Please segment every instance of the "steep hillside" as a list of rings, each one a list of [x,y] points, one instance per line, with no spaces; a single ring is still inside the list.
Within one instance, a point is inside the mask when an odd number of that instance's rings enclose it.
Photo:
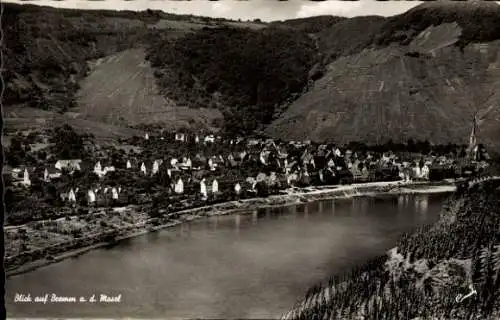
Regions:
[[[146,53],[141,49],[131,49],[97,60],[88,75],[80,84],[80,89],[77,94],[77,107],[70,110],[80,118],[102,122],[110,124],[126,126],[135,126],[140,124],[161,123],[169,129],[179,127],[191,127],[191,124],[199,124],[205,129],[211,128],[215,120],[222,117],[217,109],[208,110],[201,108],[196,110],[183,107],[176,107],[174,102],[168,100],[159,94],[152,69],[144,58]]]
[[[374,16],[347,18],[324,16],[267,23],[232,21],[202,17],[173,15],[158,11],[130,12],[65,10],[27,5],[6,4],[2,21],[6,42],[4,53],[6,70],[3,75],[7,84],[3,104],[9,106],[23,106],[70,114],[63,117],[122,127],[154,122],[174,127],[222,128],[231,133],[247,133],[257,130],[276,137],[290,139],[306,138],[343,142],[363,140],[371,144],[388,140],[426,139],[435,143],[466,143],[472,124],[472,116],[477,110],[500,104],[495,88],[500,80],[499,70],[500,6],[482,1],[462,2],[439,1],[420,5],[403,14],[388,18]],[[500,144],[500,113],[494,109],[479,128],[480,139],[488,145]]]
[[[318,37],[319,50],[323,54],[325,59],[324,62],[330,62],[341,56],[348,55],[359,52],[371,44],[373,38],[379,31],[386,20],[385,18],[378,16],[363,16],[343,20],[329,27],[324,29],[319,32]]]
[[[499,64],[500,60],[499,47],[500,29],[500,6],[493,4],[466,4],[452,5],[445,3],[419,6],[402,15],[391,18],[384,22],[376,18],[362,20],[365,25],[372,24],[365,37],[344,38],[346,43],[345,51],[331,44],[333,49],[323,77],[316,82],[309,91],[296,100],[266,131],[270,135],[290,139],[310,138],[316,140],[333,140],[343,142],[359,140],[375,143],[390,139],[403,141],[413,138],[439,143],[447,142],[466,143],[471,129],[473,114],[479,109],[484,109],[491,105],[498,105],[497,110],[490,113],[480,128],[479,135],[485,144],[499,146],[500,128],[500,102],[496,89],[500,84]],[[338,27],[355,20],[350,18],[331,27],[332,34]],[[476,26],[488,27],[488,32]],[[357,29],[355,35],[363,32]],[[339,33],[348,34],[347,30]]]
[[[169,39],[154,44],[147,53],[152,66],[158,69],[157,75],[162,94],[174,100],[179,104],[194,108],[207,107],[220,109],[224,114],[226,130],[249,132],[271,121],[276,107],[293,94],[300,94],[308,81],[309,71],[317,60],[317,52],[314,41],[304,33],[282,28],[268,28],[259,30],[240,29],[226,27],[211,29],[207,28],[181,38]]]
[[[176,38],[203,28],[230,24],[234,27],[250,28],[265,27],[262,23],[238,23],[226,20],[191,16],[174,15],[159,11],[147,10],[143,12],[57,9],[49,7],[5,3],[2,21],[5,39],[3,50],[6,68],[2,74],[6,82],[3,105],[17,109],[21,106],[50,111],[45,114],[43,119],[71,120],[76,117],[80,124],[86,119],[97,126],[109,124],[123,126],[134,125],[141,121],[148,122],[152,119],[168,119],[167,124],[176,126],[195,123],[200,120],[203,127],[219,116],[216,110],[204,113],[181,108],[174,110],[166,108],[172,103],[166,103],[160,107],[164,99],[156,96],[153,72],[145,61],[142,49],[161,39]],[[37,129],[50,122],[34,116],[33,120],[21,124],[16,116],[10,120],[7,112],[7,123],[13,127],[7,129]],[[97,60],[102,64],[96,68],[91,67]],[[117,85],[113,78],[122,80],[121,85]],[[72,112],[67,116],[60,115],[68,110]],[[106,135],[107,129],[98,131]],[[159,110],[162,114],[156,115]]]
[[[86,61],[102,57],[141,44],[145,38],[148,24],[155,23],[159,18],[153,13],[129,14],[121,12],[64,10],[28,5],[24,6],[6,3],[2,19],[2,26],[6,40],[4,52],[6,70],[3,75],[7,85],[4,95],[4,104],[13,104],[26,103],[35,108],[63,111],[74,103],[74,94],[78,88],[78,83],[87,73]]]

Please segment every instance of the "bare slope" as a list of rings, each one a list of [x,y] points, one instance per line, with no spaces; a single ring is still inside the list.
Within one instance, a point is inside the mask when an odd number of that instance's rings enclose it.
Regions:
[[[199,125],[205,128],[210,127],[214,120],[222,116],[217,109],[190,109],[183,107],[175,107],[175,103],[159,95],[154,75],[149,63],[145,61],[145,52],[141,49],[130,49],[108,57],[98,60],[90,73],[80,84],[81,88],[77,95],[77,108],[70,111],[78,113],[78,117],[91,120],[117,125],[133,125],[155,123],[162,123],[169,127],[177,127]]]

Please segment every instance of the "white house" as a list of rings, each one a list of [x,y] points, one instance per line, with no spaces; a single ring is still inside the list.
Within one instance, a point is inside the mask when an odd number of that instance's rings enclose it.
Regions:
[[[213,158],[209,158],[208,161],[208,165],[211,171],[215,171],[216,167],[215,169],[216,165],[213,163],[215,162],[211,159]]]
[[[76,198],[75,193],[73,189],[72,188],[68,194],[68,201],[71,202],[76,202]]]
[[[421,174],[421,169],[419,165],[418,164],[413,168],[414,176],[419,179],[422,177]]]
[[[140,170],[145,176],[147,173],[146,167],[144,162],[142,162],[140,169]]]
[[[113,166],[106,166],[105,168],[104,166],[103,173],[104,175],[108,173],[108,172],[112,172],[115,171],[115,167]]]
[[[117,200],[118,198],[118,192],[116,188],[114,186],[112,189],[112,199]]]
[[[54,167],[59,170],[67,169],[68,170],[72,172],[72,171],[81,170],[81,164],[82,160],[78,159],[73,159],[71,160],[59,160],[55,163]]]
[[[147,132],[145,135],[145,140],[149,140],[149,136]]]
[[[428,165],[427,164],[423,164],[425,165],[423,166],[421,171],[421,175],[423,179],[429,179],[430,169]]]
[[[96,199],[96,195],[94,191],[92,190],[88,190],[87,196],[88,200],[89,205],[90,204],[95,203]]]
[[[132,164],[131,164],[130,160],[127,160],[126,167],[128,169],[132,168]]]
[[[177,168],[178,160],[176,158],[172,158],[170,162],[171,166],[175,168]]]
[[[241,191],[241,187],[239,183],[235,183],[237,184],[235,185],[234,189],[236,193],[237,194],[239,195]]]
[[[252,146],[256,145],[260,143],[260,140],[256,139],[249,139],[247,143],[248,146]]]
[[[62,174],[60,170],[54,167],[48,167],[50,168],[46,168],[44,172],[44,180],[47,182],[53,179],[55,179],[60,178]]]
[[[214,178],[212,185],[212,193],[214,193],[214,194],[219,192],[219,188],[218,181],[215,179]]]
[[[200,193],[201,193],[203,198],[206,199],[207,197],[207,189],[205,181],[205,179],[202,179],[201,183],[200,181]]]
[[[174,189],[175,193],[180,194],[182,194],[184,191],[184,184],[181,178],[180,177],[175,185],[175,188]]]
[[[162,164],[162,160],[155,160],[153,164],[152,173],[152,175],[156,175],[154,174],[158,173],[160,165]]]
[[[192,167],[192,162],[190,158],[184,158],[183,161],[180,166],[182,167],[180,168],[185,170],[188,169]]]
[[[181,133],[176,133],[175,136],[175,141],[177,141],[184,142],[185,140],[185,134]]]
[[[205,136],[204,141],[206,143],[213,143],[215,142],[215,138],[214,135],[207,135],[209,136]]]
[[[287,185],[288,184],[290,186],[296,181],[298,180],[298,175],[296,173],[292,173],[290,174],[286,174]]]
[[[102,167],[100,161],[98,161],[94,167],[94,173],[95,173],[100,176],[102,175]]]
[[[259,159],[262,164],[265,165],[267,164],[265,154],[265,152],[264,151],[260,152],[260,154]]]
[[[29,174],[26,168],[24,171],[23,178],[23,179],[21,183],[21,184],[27,187],[31,185],[31,181],[29,177]]]

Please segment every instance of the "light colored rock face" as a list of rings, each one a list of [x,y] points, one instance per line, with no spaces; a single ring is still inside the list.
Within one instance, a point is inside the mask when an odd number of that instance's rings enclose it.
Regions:
[[[380,49],[367,49],[357,54],[339,58],[327,66],[326,74],[312,86],[311,90],[297,100],[273,123],[267,128],[267,132],[276,137],[294,139],[333,140],[343,142],[364,140],[372,143],[383,142],[389,139],[405,141],[410,138],[430,141],[436,143],[467,143],[471,128],[473,114],[479,108],[486,108],[493,103],[498,105],[497,110],[489,114],[479,130],[479,142],[489,144],[498,143],[494,137],[500,137],[500,98],[496,91],[500,86],[500,41],[469,45],[462,51],[454,45],[461,32],[456,22],[428,28],[419,34],[408,46],[394,45]]]

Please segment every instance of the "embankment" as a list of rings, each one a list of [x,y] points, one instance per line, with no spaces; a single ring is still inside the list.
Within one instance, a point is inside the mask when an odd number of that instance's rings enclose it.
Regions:
[[[200,217],[238,213],[248,213],[259,207],[281,206],[289,204],[308,202],[326,199],[368,195],[389,194],[427,193],[438,192],[453,192],[455,188],[454,184],[444,182],[439,184],[390,182],[378,182],[341,186],[327,186],[284,190],[280,195],[274,195],[264,198],[255,198],[228,202],[169,213],[165,213],[159,217],[151,218],[149,214],[150,206],[140,207],[134,206],[90,213],[84,216],[76,216],[53,220],[32,222],[18,227],[6,227],[6,255],[5,264],[8,276],[27,272],[42,266],[62,260],[101,247],[112,244],[123,239],[134,237],[150,232],[174,226]]]
[[[500,179],[496,178],[469,183],[468,188],[457,190],[450,204],[443,209],[440,220],[434,226],[421,228],[411,235],[402,237],[395,248],[389,250],[388,254],[373,260],[347,274],[333,276],[328,284],[319,284],[307,293],[305,299],[300,301],[291,311],[284,315],[281,319],[467,319],[500,319]]]

